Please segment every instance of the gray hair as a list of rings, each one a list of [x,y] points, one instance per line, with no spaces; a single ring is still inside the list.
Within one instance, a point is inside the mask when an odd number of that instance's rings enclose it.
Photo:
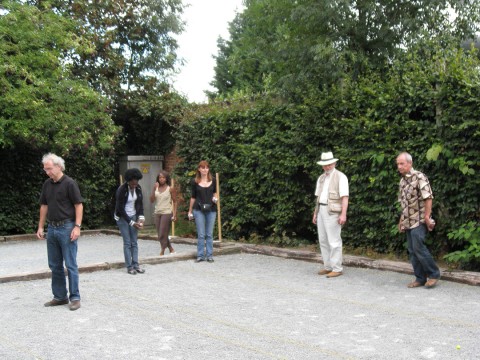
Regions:
[[[406,161],[411,164],[413,163],[413,159],[411,155],[407,152],[403,152],[399,154],[397,158],[403,155],[404,156]]]
[[[42,159],[42,162],[45,166],[46,162],[51,161],[53,165],[57,165],[61,168],[62,172],[65,171],[65,163],[64,159],[52,153],[47,153],[49,154],[45,154]]]

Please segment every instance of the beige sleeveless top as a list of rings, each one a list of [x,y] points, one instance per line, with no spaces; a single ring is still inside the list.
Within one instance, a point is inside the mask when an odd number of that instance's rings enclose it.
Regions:
[[[166,190],[160,193],[157,189],[155,192],[155,207],[154,214],[158,214],[161,215],[166,214],[170,214],[173,212],[171,195],[169,186],[167,186]]]

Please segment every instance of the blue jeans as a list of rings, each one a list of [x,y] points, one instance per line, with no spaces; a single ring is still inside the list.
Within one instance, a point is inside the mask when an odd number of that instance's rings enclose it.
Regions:
[[[213,258],[213,231],[215,223],[216,216],[216,212],[213,211],[204,213],[199,210],[193,210],[193,213],[195,220],[197,232],[197,259],[205,259],[205,243],[206,245],[206,258],[209,259]]]
[[[137,268],[139,267],[138,258],[138,230],[134,227],[129,225],[124,219],[120,218],[117,222],[117,224],[123,239],[123,247],[124,251],[125,265],[127,269]]]
[[[52,281],[51,285],[54,299],[60,301],[68,299],[71,301],[80,300],[79,285],[79,274],[76,260],[78,247],[77,240],[71,241],[70,236],[74,226],[74,222],[70,221],[60,226],[56,226],[48,225],[47,238],[47,245],[48,263],[52,273]],[[70,296],[68,297],[65,278],[64,263],[68,271],[68,281]]]
[[[427,280],[427,277],[433,279],[440,279],[440,271],[424,242],[427,234],[427,228],[423,223],[422,225],[406,231],[408,250],[416,279],[420,283],[424,284]]]

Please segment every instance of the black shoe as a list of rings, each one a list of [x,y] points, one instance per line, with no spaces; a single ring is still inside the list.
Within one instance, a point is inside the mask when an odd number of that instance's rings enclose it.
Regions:
[[[205,261],[205,259],[203,258],[197,258],[195,262],[197,263]]]
[[[69,303],[69,299],[61,300],[52,299],[52,300],[45,303],[44,306],[47,307],[63,305],[65,305]]]
[[[145,273],[145,270],[140,268],[135,268],[134,270],[138,273],[142,274]]]
[[[213,258],[208,258],[207,261],[211,263],[215,261],[214,260]]]
[[[137,271],[136,270],[132,268],[133,269],[129,269],[127,270],[128,274],[135,275],[137,274]]]

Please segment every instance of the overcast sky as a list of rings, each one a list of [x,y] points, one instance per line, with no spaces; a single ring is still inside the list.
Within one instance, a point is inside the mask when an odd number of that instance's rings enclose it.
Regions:
[[[186,96],[192,102],[206,102],[206,97],[203,90],[215,90],[208,84],[213,80],[215,61],[212,56],[217,54],[217,40],[220,35],[224,39],[229,38],[228,27],[228,23],[234,19],[235,11],[239,12],[243,9],[242,0],[186,0],[184,4],[192,4],[186,8],[182,17],[187,23],[184,33],[178,37],[179,47],[177,51],[177,55],[185,60],[186,64],[181,69],[181,73],[175,77],[174,84],[175,89]]]

